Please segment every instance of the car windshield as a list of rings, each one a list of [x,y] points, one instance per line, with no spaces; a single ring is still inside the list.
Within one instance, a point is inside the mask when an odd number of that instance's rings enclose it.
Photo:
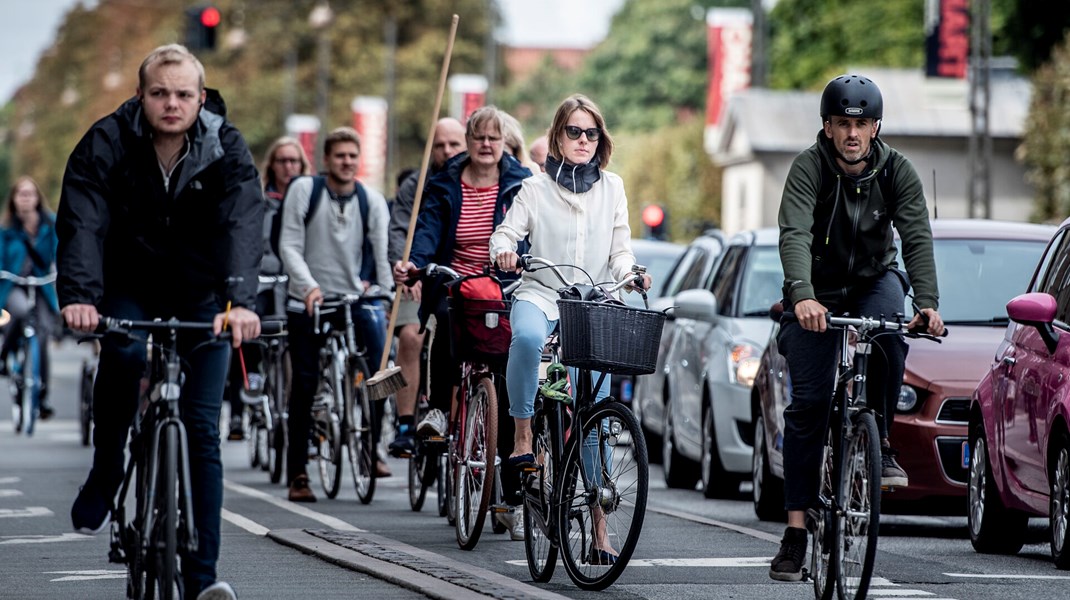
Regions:
[[[998,324],[1007,322],[1006,303],[1015,295],[1025,288],[1046,245],[1046,241],[1032,240],[934,239],[934,251],[940,296],[939,311],[944,321],[950,323],[989,323]],[[909,296],[905,304],[904,315],[913,315]]]
[[[767,316],[772,305],[782,299],[782,289],[784,277],[777,246],[756,246],[750,254],[742,285],[742,295],[740,299],[739,312],[740,316]]]

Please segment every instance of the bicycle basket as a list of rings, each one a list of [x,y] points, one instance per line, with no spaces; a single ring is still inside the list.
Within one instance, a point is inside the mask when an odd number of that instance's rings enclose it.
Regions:
[[[464,278],[448,286],[448,307],[451,332],[451,353],[455,361],[476,362],[499,364],[507,359],[511,338],[511,328],[509,318],[511,302],[503,298],[500,280],[489,275],[477,275]]]
[[[604,372],[631,375],[649,374],[655,371],[661,334],[665,320],[665,313],[635,308],[626,305],[561,299],[557,301],[560,313],[560,330],[562,361],[565,365]]]

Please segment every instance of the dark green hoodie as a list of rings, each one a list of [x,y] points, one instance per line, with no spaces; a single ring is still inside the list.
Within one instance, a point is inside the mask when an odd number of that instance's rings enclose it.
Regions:
[[[897,251],[893,242],[893,224],[902,241],[904,263],[914,289],[914,297],[919,308],[937,308],[939,298],[928,213],[920,179],[909,160],[878,138],[873,141],[871,160],[864,173],[855,178],[844,173],[836,164],[831,147],[823,132],[819,132],[817,142],[796,157],[787,176],[778,218],[780,230],[779,249],[785,275],[784,295],[791,304],[807,299],[816,299],[828,308],[837,308],[859,284],[867,283],[890,268],[898,268]],[[884,199],[881,187],[895,193],[895,198]]]

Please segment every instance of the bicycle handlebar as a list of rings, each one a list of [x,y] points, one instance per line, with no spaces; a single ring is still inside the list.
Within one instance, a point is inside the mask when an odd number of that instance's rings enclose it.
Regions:
[[[263,284],[278,284],[287,283],[289,279],[288,275],[284,274],[270,275],[264,275],[260,274],[262,275],[258,275],[258,283]]]
[[[181,321],[175,318],[165,320],[138,320],[101,316],[96,333],[128,333],[132,329],[145,331],[150,333],[167,332],[182,330],[194,330],[201,331],[213,329],[213,322]],[[286,321],[280,320],[266,320],[261,322],[261,335],[275,335],[285,332]],[[231,332],[222,332],[216,337],[221,340],[231,338]]]
[[[826,321],[830,327],[839,328],[853,327],[861,332],[866,332],[874,330],[880,330],[900,333],[905,336],[930,339],[939,342],[941,337],[947,337],[949,331],[945,328],[940,337],[929,334],[923,329],[908,329],[909,321],[905,321],[901,318],[894,319],[867,317],[859,317],[855,318],[835,316],[830,313],[825,313]],[[797,320],[793,312],[783,311],[778,319],[783,323]]]
[[[525,271],[532,272],[541,268],[549,268],[562,284],[566,287],[577,283],[568,281],[561,272],[558,265],[548,260],[543,258],[526,254],[519,257],[519,266]],[[645,297],[645,291],[642,287],[642,275],[646,273],[646,267],[641,265],[633,265],[629,275],[620,281],[614,282],[612,286],[604,289],[609,294],[614,293],[632,283]],[[601,287],[605,284],[592,282],[595,286]]]
[[[11,281],[17,285],[31,287],[40,287],[54,282],[56,278],[56,273],[54,272],[42,277],[31,276],[23,277],[11,272],[4,270],[0,270],[0,280],[6,280]]]

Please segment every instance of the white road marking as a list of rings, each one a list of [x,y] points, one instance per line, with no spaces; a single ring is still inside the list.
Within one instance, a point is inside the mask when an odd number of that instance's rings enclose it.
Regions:
[[[12,489],[0,489],[0,498],[8,498],[21,496],[24,494],[20,490]]]
[[[265,536],[270,530],[266,527],[241,515],[223,508],[220,516],[225,520],[255,535],[261,536]]]
[[[45,507],[27,507],[23,509],[0,509],[0,518],[17,518],[28,517],[51,516],[55,513]]]
[[[224,479],[225,488],[238,493],[265,501],[285,510],[318,522],[340,531],[361,532],[366,531],[335,517],[314,511],[302,505],[290,502],[282,498]]]
[[[962,578],[995,579],[1003,579],[1040,580],[1070,580],[1070,575],[1030,575],[1008,574],[973,574],[951,573],[944,573],[944,576]]]
[[[82,571],[57,571],[45,572],[45,574],[54,574],[65,575],[64,577],[54,578],[49,581],[54,582],[79,581],[114,579],[125,579],[127,575],[126,570],[84,570]]]
[[[868,596],[883,597],[888,597],[905,598],[903,597],[918,598],[922,597],[929,598],[936,594],[922,590],[902,589],[876,589],[870,588],[868,592]]]
[[[780,536],[735,524],[702,517],[692,514],[661,507],[647,505],[647,511],[654,512],[690,521],[714,526],[744,534],[755,538],[779,544],[781,540]]]
[[[8,485],[18,483],[21,481],[20,477],[14,476],[8,477],[0,477],[0,485]]]
[[[715,567],[763,567],[767,568],[773,557],[729,557],[727,558],[673,558],[651,559],[633,559],[629,561],[628,567]],[[509,560],[507,564],[518,566],[527,566],[526,560]]]
[[[0,545],[32,544],[73,541],[86,540],[92,539],[92,536],[75,533],[64,533],[59,535],[34,535],[12,536],[0,536]]]

